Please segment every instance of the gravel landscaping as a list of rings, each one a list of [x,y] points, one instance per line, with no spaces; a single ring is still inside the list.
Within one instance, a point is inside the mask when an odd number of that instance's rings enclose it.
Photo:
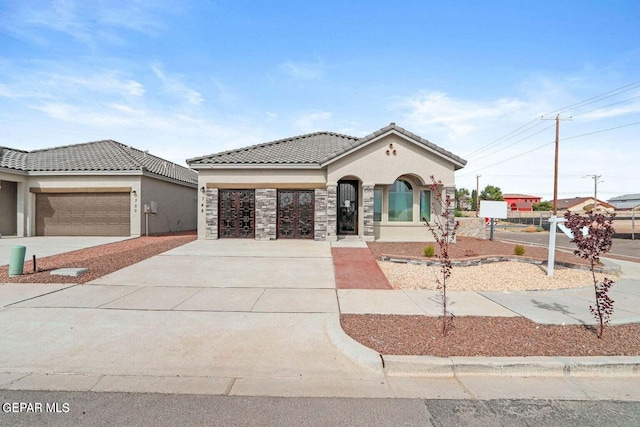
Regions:
[[[145,236],[79,250],[42,258],[36,260],[37,272],[33,272],[33,262],[30,260],[24,263],[24,274],[20,276],[8,277],[8,266],[0,266],[0,283],[85,283],[93,280],[174,248],[195,240],[197,236],[194,232],[190,233],[155,236]],[[63,268],[78,268],[80,267],[89,268],[88,272],[78,277],[60,276],[54,276],[50,274],[51,270]]]
[[[464,356],[510,357],[515,356],[587,356],[640,355],[640,324],[606,326],[602,339],[598,339],[595,330],[588,326],[572,325],[557,326],[537,324],[525,318],[515,317],[455,317],[453,328],[445,338],[441,334],[441,320],[435,317],[406,315],[360,315],[346,314],[341,316],[342,327],[352,338],[382,354],[397,355],[428,355],[441,357]],[[555,289],[588,286],[592,285],[590,272],[577,269],[556,267],[553,278],[547,277],[541,266],[519,262],[501,262],[471,267],[454,267],[449,289],[458,291]],[[392,285],[400,289],[414,288],[435,289],[435,275],[439,273],[439,267],[380,262],[380,266]],[[513,256],[514,244],[469,238],[459,238],[449,253],[452,259],[460,260],[490,256]],[[386,255],[423,259],[424,242],[394,243],[371,242],[368,246],[376,258]],[[555,261],[585,266],[586,262],[573,254],[557,251]],[[546,248],[526,246],[525,257],[546,261],[548,253]],[[608,277],[616,279],[615,275],[607,273]]]

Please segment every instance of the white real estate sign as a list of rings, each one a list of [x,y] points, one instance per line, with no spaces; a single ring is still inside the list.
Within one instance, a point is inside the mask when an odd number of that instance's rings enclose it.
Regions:
[[[481,200],[480,203],[479,217],[490,218],[496,218],[503,219],[507,218],[507,201],[495,201]]]

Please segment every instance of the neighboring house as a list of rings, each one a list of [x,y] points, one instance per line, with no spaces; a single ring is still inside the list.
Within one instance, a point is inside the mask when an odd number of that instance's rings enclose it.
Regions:
[[[614,206],[616,210],[631,210],[640,207],[640,194],[626,194],[628,195],[619,196],[608,200],[608,203]]]
[[[335,240],[340,236],[356,236],[363,240],[427,240],[431,238],[427,228],[421,220],[440,213],[435,207],[432,211],[434,196],[430,190],[431,176],[442,182],[444,190],[454,199],[454,171],[463,167],[467,161],[392,123],[363,138],[328,132],[317,132],[186,160],[190,167],[197,170],[200,192],[198,219],[198,234],[200,239],[237,238],[252,238],[266,240],[289,238],[300,239]]]
[[[503,194],[504,201],[506,201],[508,206],[511,211],[531,211],[534,209],[532,207],[534,203],[540,203],[542,197],[520,194]]]
[[[67,236],[90,235],[138,236],[146,233],[148,218],[148,230],[150,234],[197,229],[197,173],[191,170],[115,141],[101,141],[29,151],[0,147],[0,233],[4,235],[31,236]],[[145,206],[156,213],[145,214]]]
[[[574,212],[581,211],[589,211],[593,208],[594,202],[594,197],[574,197],[576,198],[560,199],[557,200],[557,207],[559,211],[565,211],[570,210]],[[614,206],[606,202],[602,201],[598,199],[597,203],[596,212],[613,212],[615,208]]]

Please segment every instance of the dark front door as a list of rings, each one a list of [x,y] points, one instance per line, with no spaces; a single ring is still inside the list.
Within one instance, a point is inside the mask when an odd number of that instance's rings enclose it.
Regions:
[[[341,235],[353,235],[358,233],[357,227],[358,221],[358,181],[340,181],[338,184],[338,207],[337,218],[338,228],[337,233]]]
[[[255,197],[254,190],[221,190],[219,194],[219,238],[254,238]]]
[[[280,190],[278,193],[278,238],[309,239],[313,239],[314,235],[314,192],[303,190]]]

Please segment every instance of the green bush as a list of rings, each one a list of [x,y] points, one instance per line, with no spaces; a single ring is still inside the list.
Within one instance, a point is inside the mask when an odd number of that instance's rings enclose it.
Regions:
[[[522,245],[516,245],[514,248],[514,254],[518,256],[524,255],[525,253],[525,247]]]
[[[434,256],[435,254],[435,247],[432,245],[428,245],[430,246],[426,246],[423,251],[425,256],[429,258]]]

